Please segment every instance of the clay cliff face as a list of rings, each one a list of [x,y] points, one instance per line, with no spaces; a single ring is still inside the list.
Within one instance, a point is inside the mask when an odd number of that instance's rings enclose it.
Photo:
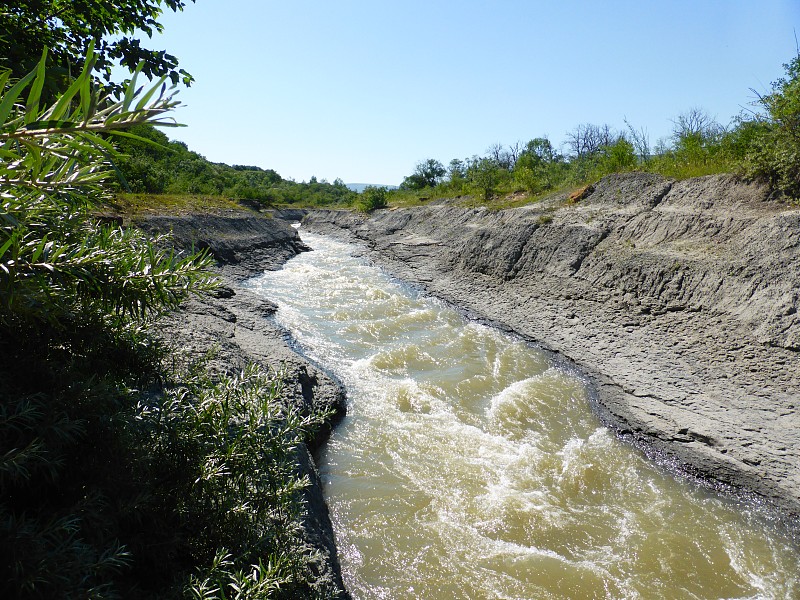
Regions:
[[[722,175],[675,182],[650,174],[625,174],[605,178],[577,203],[557,197],[529,207],[495,212],[442,205],[380,211],[366,217],[347,212],[312,211],[303,227],[367,242],[372,258],[403,279],[423,285],[428,291],[571,360],[589,377],[595,392],[595,410],[622,435],[695,476],[752,493],[776,507],[796,526],[800,517],[800,327],[797,311],[800,288],[800,208],[771,200],[766,188]]]

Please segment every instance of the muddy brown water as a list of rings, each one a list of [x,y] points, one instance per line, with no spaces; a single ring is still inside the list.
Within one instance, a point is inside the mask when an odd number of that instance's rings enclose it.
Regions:
[[[577,374],[553,364],[547,355],[485,326],[465,321],[458,312],[397,282],[359,257],[355,246],[305,232],[302,238],[315,249],[290,260],[282,270],[266,273],[249,284],[279,305],[277,318],[310,357],[337,375],[348,389],[348,414],[325,449],[320,469],[336,535],[346,585],[356,599],[454,598],[475,599],[650,599],[800,599],[800,553],[796,544],[781,533],[758,507],[714,493],[671,475],[613,436],[591,411],[586,384]]]

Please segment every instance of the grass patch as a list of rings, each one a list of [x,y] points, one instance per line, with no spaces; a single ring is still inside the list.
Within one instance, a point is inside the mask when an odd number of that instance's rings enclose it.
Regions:
[[[722,158],[705,161],[690,162],[668,157],[656,157],[639,168],[644,171],[658,174],[671,179],[681,180],[711,175],[734,173],[739,169],[734,161]]]
[[[196,212],[216,212],[234,210],[253,210],[241,203],[223,196],[199,194],[144,194],[118,193],[110,200],[101,205],[102,210],[115,214],[133,216],[148,214],[184,214]]]

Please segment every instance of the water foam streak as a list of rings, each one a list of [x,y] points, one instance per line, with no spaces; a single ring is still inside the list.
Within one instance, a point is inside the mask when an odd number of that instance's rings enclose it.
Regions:
[[[354,247],[309,233],[302,236],[315,250],[291,260],[283,270],[264,274],[249,284],[279,305],[277,316],[309,356],[334,372],[347,386],[350,413],[328,444],[321,469],[348,586],[357,598],[800,598],[800,562],[796,548],[764,525],[750,508],[713,495],[663,473],[604,429],[590,410],[583,381],[549,363],[546,355],[484,326],[467,322],[443,304],[415,293],[352,254]]]

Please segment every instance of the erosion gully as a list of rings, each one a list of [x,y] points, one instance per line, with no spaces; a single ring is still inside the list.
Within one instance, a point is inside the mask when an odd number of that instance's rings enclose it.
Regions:
[[[591,410],[586,382],[539,350],[482,325],[465,321],[457,311],[400,283],[358,256],[358,247],[305,232],[302,239],[315,249],[248,283],[280,306],[276,318],[294,337],[305,353],[340,378],[349,394],[348,416],[335,432],[322,457],[320,470],[334,525],[345,581],[354,598],[560,598],[800,599],[800,553],[796,542],[785,536],[757,505],[714,494],[657,466],[605,429]]]

